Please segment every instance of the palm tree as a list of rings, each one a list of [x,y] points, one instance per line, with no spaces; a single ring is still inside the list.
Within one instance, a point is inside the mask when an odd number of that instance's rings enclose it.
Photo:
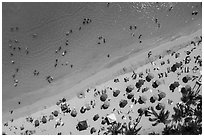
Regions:
[[[106,130],[105,134],[116,135],[137,135],[140,130],[141,130],[142,126],[138,128],[137,129],[137,125],[138,125],[140,121],[142,116],[139,116],[132,124],[131,120],[128,124],[128,126],[126,123],[122,124],[118,122],[118,123],[111,124],[107,129],[107,132]]]
[[[184,103],[188,106],[193,105],[195,106],[196,104],[197,106],[197,102],[202,98],[202,94],[201,96],[198,92],[194,92],[192,89],[188,91],[187,95],[183,95],[181,98],[181,99],[183,102]]]
[[[154,115],[154,118],[151,118],[150,116],[149,121],[154,122],[156,122],[151,125],[154,126],[155,126],[159,124],[160,123],[162,123],[166,125],[166,124],[170,123],[170,119],[169,121],[168,119],[170,112],[167,110],[165,113],[164,107],[159,113],[158,115],[157,112],[153,109],[155,108],[151,107],[151,114]]]
[[[172,118],[173,122],[175,122],[176,124],[180,122],[181,122],[183,117],[185,117],[186,112],[185,114],[184,110],[184,106],[181,104],[177,104],[176,107],[173,107],[175,113],[172,115],[173,120]]]
[[[125,127],[125,131],[122,133],[125,135],[137,135],[140,130],[141,130],[142,126],[138,128],[137,127],[137,126],[139,123],[142,117],[143,116],[139,116],[136,120],[136,121],[132,123],[131,121],[127,124],[129,125]]]
[[[115,123],[108,127],[107,126],[107,131],[105,132],[106,134],[117,135],[122,134],[122,124],[118,122],[119,123]]]

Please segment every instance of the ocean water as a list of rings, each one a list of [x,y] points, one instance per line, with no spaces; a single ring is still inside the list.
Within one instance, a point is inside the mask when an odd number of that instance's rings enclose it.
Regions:
[[[78,77],[67,83],[71,85],[95,72],[103,65],[113,58],[130,52],[133,47],[128,45],[136,43],[134,48],[142,49],[146,48],[145,41],[154,38],[164,38],[178,33],[184,28],[195,23],[202,18],[202,7],[201,3],[109,3],[111,4],[103,3],[3,3],[3,21],[2,62],[2,89],[3,111],[7,111],[8,109],[22,107],[14,103],[9,106],[4,105],[14,98],[19,98],[23,105],[27,104],[28,99],[21,98],[21,96],[30,93],[34,93],[38,90],[45,87],[54,86],[46,81],[46,77],[50,75],[54,77],[54,82],[56,82],[79,73],[84,73],[83,77]],[[33,103],[37,100],[47,96],[49,92],[49,89],[43,91],[41,96],[37,98],[29,99],[29,103]],[[93,22],[83,25],[84,18],[90,18]],[[107,42],[103,43],[97,38],[102,35]],[[18,81],[17,88],[14,85],[13,73]],[[39,76],[32,76],[35,69],[39,72]],[[56,54],[55,51],[61,46],[61,53]],[[70,29],[74,32],[68,36],[65,35]],[[19,27],[17,31],[11,31],[11,27]],[[54,68],[56,57],[58,60],[58,66]],[[138,28],[130,30],[130,26],[136,26]],[[192,15],[192,11],[197,11],[197,15]],[[64,50],[68,51],[66,55],[62,56]],[[26,47],[30,52],[26,56]],[[15,51],[8,46],[16,47]],[[68,40],[69,45],[66,47],[66,40]],[[19,43],[14,42],[15,38]],[[141,40],[137,38],[141,35]],[[19,52],[18,47],[22,47]],[[14,65],[10,62],[14,60]],[[69,67],[73,63],[73,68]],[[17,67],[19,71],[15,73]],[[37,35],[34,39],[33,34]],[[69,61],[68,65],[64,64]],[[13,56],[9,56],[12,52]],[[109,53],[110,57],[106,57]],[[58,86],[61,86],[59,81]],[[57,92],[52,94],[57,94]]]

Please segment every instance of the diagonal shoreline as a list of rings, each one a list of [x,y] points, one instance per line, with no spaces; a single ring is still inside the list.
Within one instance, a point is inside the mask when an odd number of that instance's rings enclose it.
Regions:
[[[195,36],[197,36],[201,35],[202,30],[201,30],[196,31],[196,32],[186,36],[182,36],[177,38],[172,41],[167,42],[160,44],[152,49],[152,46],[148,49],[142,50],[138,53],[134,54],[130,54],[127,58],[116,60],[110,67],[106,67],[109,66],[108,64],[104,66],[102,70],[103,70],[84,80],[80,82],[71,88],[62,92],[57,95],[52,96],[38,101],[32,105],[23,107],[16,110],[15,111],[16,115],[12,118],[16,119],[23,116],[31,114],[37,111],[39,111],[43,108],[39,108],[39,106],[43,107],[42,104],[48,104],[48,106],[52,106],[57,100],[59,98],[66,97],[69,99],[71,99],[76,96],[76,92],[79,92],[83,90],[85,91],[86,88],[98,85],[106,81],[123,74],[126,73],[130,72],[135,69],[136,69],[141,66],[148,63],[148,60],[145,58],[150,48],[153,53],[154,57],[155,55],[156,57],[152,59],[154,60],[158,57],[157,55],[165,52],[163,51],[167,50],[167,47],[172,49],[173,50],[178,50],[178,48],[182,48],[186,46],[189,41],[193,40]],[[2,122],[9,120],[10,115],[9,117],[8,113],[3,113],[3,117]],[[125,72],[123,71],[124,66],[126,66]],[[141,58],[144,60],[137,60]],[[132,62],[136,62],[133,65]],[[66,94],[69,93],[69,95]]]

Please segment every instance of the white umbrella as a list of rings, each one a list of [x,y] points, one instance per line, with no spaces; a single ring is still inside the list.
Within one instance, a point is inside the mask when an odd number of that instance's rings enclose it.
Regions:
[[[112,113],[108,115],[107,118],[109,122],[109,123],[113,123],[113,122],[117,121],[116,117],[114,113]]]

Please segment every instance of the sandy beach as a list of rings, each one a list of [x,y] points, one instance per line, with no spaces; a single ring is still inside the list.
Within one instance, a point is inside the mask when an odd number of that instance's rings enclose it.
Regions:
[[[201,20],[198,19],[192,23],[182,28],[177,31],[166,33],[163,37],[159,36],[143,39],[142,46],[137,43],[139,42],[121,43],[124,44],[129,44],[124,48],[123,46],[119,47],[102,50],[96,49],[86,56],[78,58],[74,55],[79,55],[86,51],[88,53],[89,48],[73,47],[72,57],[78,66],[73,65],[74,70],[65,75],[66,71],[61,68],[55,72],[54,82],[49,82],[50,79],[47,79],[50,84],[46,86],[41,86],[36,83],[37,90],[26,93],[20,93],[20,95],[7,100],[3,100],[2,109],[2,122],[3,124],[2,131],[8,134],[29,134],[24,132],[29,129],[30,134],[86,134],[106,134],[105,130],[109,124],[101,125],[99,121],[102,120],[111,114],[119,121],[123,123],[128,122],[137,117],[141,117],[138,114],[138,108],[149,106],[156,107],[157,103],[153,104],[148,100],[152,95],[160,93],[160,91],[169,91],[168,86],[178,77],[179,84],[182,83],[182,77],[186,76],[183,73],[178,76],[176,74],[172,73],[169,79],[165,77],[158,89],[154,89],[147,88],[147,91],[141,92],[139,88],[134,86],[130,92],[134,91],[133,96],[138,100],[136,105],[129,99],[130,93],[126,93],[128,86],[135,85],[140,78],[138,76],[142,71],[145,75],[150,68],[154,76],[158,74],[158,72],[154,70],[158,67],[154,67],[154,62],[156,65],[160,64],[161,60],[170,60],[171,64],[181,61],[185,59],[185,51],[191,50],[193,46],[192,41],[199,42],[202,31]],[[179,87],[176,92],[165,92],[165,97],[161,102],[165,104],[165,108],[172,113],[173,111],[173,106],[180,101],[182,94],[179,93]],[[160,123],[157,127],[153,127],[146,117],[143,117],[137,127],[143,126],[139,133],[142,134],[147,134],[151,131],[155,131],[160,132],[164,125]],[[88,124],[86,129],[80,132],[76,127],[78,122],[87,120]],[[192,52],[192,56],[201,55],[201,51],[202,43]],[[38,65],[42,65],[42,69],[48,67],[47,72],[51,73],[53,69],[46,64],[51,64],[47,58],[48,61],[43,67],[43,60]],[[122,100],[127,100],[127,105],[122,109],[118,105]],[[173,59],[172,55],[169,55],[173,52],[179,53],[181,54],[178,59]],[[41,121],[39,125],[35,127],[35,123],[28,121],[28,118]],[[159,72],[165,72],[168,66],[159,66]],[[32,89],[36,86],[31,84],[32,79],[25,78]],[[104,53],[110,53],[110,59],[103,59]],[[114,97],[113,92],[118,89],[121,93],[116,97]],[[147,101],[138,104],[141,96],[147,100]],[[67,112],[63,112],[62,109],[63,103],[66,107],[68,104]],[[54,118],[50,118],[55,110],[59,113]],[[98,120],[93,120],[94,115],[100,114]],[[151,86],[148,82],[141,90]],[[105,94],[108,96],[102,101],[101,96]],[[63,98],[66,100],[56,105],[56,103]],[[46,81],[36,80],[38,82],[43,84]],[[88,41],[82,44],[89,44],[91,40],[87,39]],[[167,103],[171,99],[174,105]],[[84,111],[82,114],[82,106],[86,106]],[[96,130],[95,132],[91,133],[93,126]],[[137,78],[133,79],[133,74],[135,73]],[[42,55],[42,60],[48,57]],[[116,79],[122,84],[117,84]],[[108,108],[103,108],[105,103]],[[19,100],[23,102],[19,106]],[[142,123],[148,123],[145,127]],[[153,77],[152,81],[157,80],[157,79]],[[116,44],[120,42],[115,39]],[[46,119],[44,124],[42,118]],[[38,55],[37,50],[36,52],[36,58]],[[191,86],[195,85],[192,81]],[[71,115],[75,112],[76,116]],[[203,76],[198,72],[196,74]],[[177,98],[172,98],[173,96],[177,96]],[[44,52],[49,49],[45,48]],[[27,68],[26,73],[30,70]],[[62,65],[66,66],[66,62]],[[19,87],[19,89],[23,89],[23,87]],[[47,76],[44,73],[43,77]],[[6,122],[8,125],[4,126]],[[26,90],[29,86],[25,88]]]

